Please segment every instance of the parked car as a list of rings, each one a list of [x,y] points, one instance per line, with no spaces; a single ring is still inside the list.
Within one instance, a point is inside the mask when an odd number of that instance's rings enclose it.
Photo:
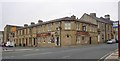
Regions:
[[[111,44],[116,43],[116,40],[114,39],[110,39],[112,40],[108,40],[107,43],[107,44]]]
[[[14,46],[14,42],[7,41],[9,42],[6,43],[6,47],[13,47]]]
[[[108,44],[113,44],[113,41],[112,40],[108,40],[107,43]]]

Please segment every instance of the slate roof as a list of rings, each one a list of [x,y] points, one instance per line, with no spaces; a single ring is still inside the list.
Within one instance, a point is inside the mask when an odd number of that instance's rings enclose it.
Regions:
[[[102,17],[100,18],[89,15],[85,13],[84,14],[88,16],[89,16],[94,19],[100,22],[111,24],[114,22],[111,20],[106,19]]]
[[[62,17],[64,18],[60,18],[48,21],[44,22],[38,23],[24,27],[18,29],[16,30],[27,28],[29,28],[41,25],[50,23],[54,22],[65,21],[77,21],[87,23],[95,25],[97,25],[83,20],[77,19],[70,17]]]

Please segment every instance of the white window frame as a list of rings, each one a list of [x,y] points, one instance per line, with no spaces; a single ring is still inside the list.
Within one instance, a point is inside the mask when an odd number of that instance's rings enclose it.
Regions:
[[[52,24],[48,24],[48,31],[51,31],[52,27]]]
[[[70,30],[71,28],[71,22],[67,21],[66,21],[64,25],[65,26],[65,30]]]
[[[76,29],[79,30],[80,30],[80,23],[77,23],[76,25]]]

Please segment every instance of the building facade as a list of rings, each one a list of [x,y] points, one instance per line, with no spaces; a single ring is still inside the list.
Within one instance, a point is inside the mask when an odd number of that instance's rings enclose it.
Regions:
[[[7,39],[14,41],[17,46],[31,46],[35,47],[36,46],[43,47],[47,47],[64,46],[77,45],[81,44],[79,45],[92,44],[97,44],[105,42],[108,40],[113,38],[113,34],[112,21],[111,22],[110,17],[109,15],[105,15],[105,18],[101,17],[100,18],[96,17],[96,13],[90,13],[90,15],[89,15],[85,13],[80,19],[76,18],[77,17],[73,15],[70,17],[65,17],[52,20],[45,22],[41,21],[43,20],[38,20],[38,23],[31,22],[31,24],[30,25],[26,24],[25,23],[23,27],[18,27],[14,28],[15,26],[11,28],[7,26],[6,26],[4,30],[5,36],[5,40],[9,40]],[[13,29],[11,32],[10,29]],[[7,37],[8,35],[8,39]]]
[[[113,24],[114,34],[114,38],[118,40],[118,21],[114,21]]]
[[[4,38],[3,36],[4,34],[3,33],[5,32],[1,31],[0,32],[0,43],[2,43]]]
[[[96,17],[96,13],[90,13],[90,15],[85,13],[86,14],[82,14],[84,15],[80,18],[83,20],[88,20],[88,21],[93,23],[97,23],[98,27],[97,28],[98,34],[97,38],[98,36],[98,42],[101,43],[106,42],[108,40],[113,39],[113,26],[112,28],[113,24],[111,23],[113,23],[110,19],[110,15],[105,15],[104,17],[106,18],[100,17],[101,18]],[[92,22],[92,20],[93,20],[93,21]]]
[[[6,25],[4,28],[4,38],[3,42],[6,43],[8,41],[12,41],[14,37],[14,31],[15,33],[17,28],[21,28],[21,26],[10,25]]]
[[[48,47],[63,46],[75,45],[80,44],[95,44],[99,43],[96,41],[98,40],[97,35],[98,35],[97,28],[97,23],[92,23],[88,21],[83,21],[85,20],[77,19],[74,15],[70,17],[65,17],[49,21],[45,22],[44,22],[40,20],[39,20],[37,24],[36,24],[33,22],[31,22],[31,25],[27,26],[29,25],[25,24],[24,27],[20,28],[17,29],[15,33],[15,37],[14,38],[16,45],[21,46],[33,46]]]

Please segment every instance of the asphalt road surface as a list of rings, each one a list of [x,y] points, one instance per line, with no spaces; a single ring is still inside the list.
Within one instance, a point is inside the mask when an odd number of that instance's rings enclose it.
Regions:
[[[34,47],[28,48],[30,47],[23,48],[25,47],[16,48],[18,47],[14,48],[8,48],[14,51],[6,51],[2,52],[2,59],[99,59],[108,53],[109,53],[117,49],[118,48],[118,44],[116,43],[114,44],[106,44],[90,45],[82,45],[75,47],[77,46],[69,47],[63,47],[59,48],[61,47],[51,48],[42,48],[38,47],[32,48]]]

